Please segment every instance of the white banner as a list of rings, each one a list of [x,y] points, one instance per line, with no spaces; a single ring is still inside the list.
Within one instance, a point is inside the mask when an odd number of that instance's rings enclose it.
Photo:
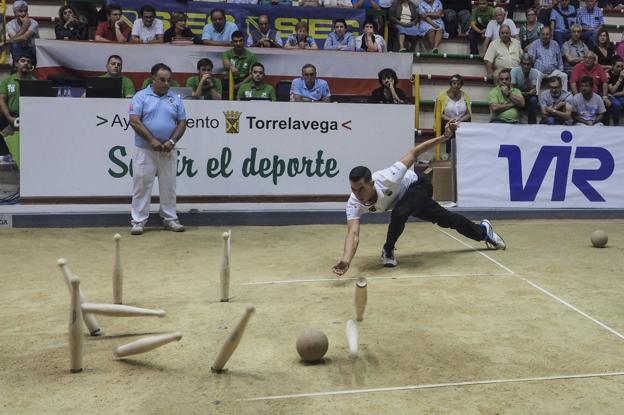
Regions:
[[[349,193],[348,175],[351,168],[361,164],[375,170],[389,166],[401,157],[413,144],[413,107],[404,105],[283,103],[259,101],[254,102],[200,101],[184,100],[188,129],[179,144],[177,194],[182,196],[291,195],[344,195]],[[21,97],[21,197],[36,197],[129,196],[131,189],[131,159],[134,149],[134,132],[128,124],[128,109],[130,100],[116,99],[41,98]],[[226,116],[230,121],[232,133],[226,133]]]
[[[457,146],[457,164],[458,206],[463,207],[496,208],[624,208],[624,172],[620,167],[624,159],[624,127],[601,127],[487,124],[465,123],[458,129]]]

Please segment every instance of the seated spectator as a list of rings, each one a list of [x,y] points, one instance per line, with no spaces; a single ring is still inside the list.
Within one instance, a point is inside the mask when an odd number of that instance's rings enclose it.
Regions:
[[[510,27],[506,25],[502,25],[500,29],[499,37],[489,45],[484,57],[486,69],[487,77],[489,81],[496,81],[498,74],[502,69],[510,69],[519,65],[522,52],[521,44],[518,40],[511,37],[511,31]]]
[[[470,27],[472,4],[470,0],[443,0],[444,22],[446,30],[450,36],[458,36],[463,37],[468,36],[468,31]]]
[[[445,28],[443,19],[444,13],[441,1],[439,0],[424,0],[419,3],[418,10],[421,19],[419,27],[420,31],[426,38],[433,53],[437,53],[439,52],[438,48],[445,33]]]
[[[528,53],[532,56],[534,68],[540,72],[540,78],[536,85],[538,95],[541,87],[541,82],[544,77],[551,76],[558,76],[561,78],[564,90],[567,90],[568,78],[567,74],[563,70],[564,68],[560,50],[558,44],[552,40],[552,33],[550,27],[546,26],[540,30],[540,39],[533,42],[528,48]]]
[[[537,12],[532,8],[527,9],[525,14],[527,19],[525,23],[521,26],[519,34],[522,47],[525,51],[529,44],[540,38],[540,31],[543,26],[537,19]]]
[[[595,45],[597,38],[597,33],[604,24],[604,17],[602,11],[603,10],[596,6],[596,0],[585,0],[585,6],[579,8],[577,15],[578,22],[582,27],[581,39],[591,48]]]
[[[35,80],[36,78],[33,74],[34,67],[29,53],[16,57],[14,62],[15,72],[5,77],[0,82],[0,132],[8,126],[16,127],[16,121],[19,117],[20,80]],[[0,133],[0,160],[11,161],[11,156],[3,135]]]
[[[469,95],[461,89],[463,86],[463,79],[460,75],[456,74],[451,76],[449,89],[441,92],[437,95],[434,106],[434,129],[436,136],[441,131],[445,130],[446,125],[449,121],[468,122],[471,120],[471,101]],[[446,151],[450,152],[450,143],[447,142]]]
[[[490,43],[494,40],[498,38],[500,31],[500,27],[503,25],[507,25],[510,29],[511,37],[516,38],[518,37],[519,32],[517,28],[511,19],[505,17],[505,10],[499,6],[494,9],[494,19],[489,21],[484,36],[485,36],[484,45],[484,51],[486,51]]]
[[[55,35],[57,40],[88,40],[88,29],[87,25],[80,21],[77,16],[76,11],[70,6],[62,6],[59,10],[59,22],[55,27]]]
[[[609,72],[609,77],[608,88],[610,96],[609,97],[611,103],[612,121],[614,126],[618,126],[624,106],[624,62],[617,60],[614,64]]]
[[[257,21],[258,25],[258,29],[252,28],[251,27],[249,36],[247,38],[247,47],[256,47],[279,48],[283,47],[283,41],[280,32],[271,28],[269,16],[263,14],[259,16]]]
[[[578,125],[585,125],[589,126],[598,125],[603,125],[602,119],[605,114],[606,110],[603,100],[600,96],[593,92],[594,84],[594,79],[589,76],[583,76],[579,82],[579,86],[580,92],[574,95],[572,99],[572,104],[573,118],[577,126]]]
[[[499,85],[495,87],[490,91],[488,100],[491,114],[491,123],[508,123],[515,124],[519,122],[520,116],[520,111],[524,106],[524,99],[522,93],[516,88],[511,88],[511,77],[509,69],[502,69],[499,75]]]
[[[241,84],[248,82],[251,78],[250,70],[253,64],[256,63],[256,55],[250,51],[246,49],[245,45],[244,34],[240,31],[235,31],[232,35],[232,42],[233,48],[226,51],[223,56],[223,63],[225,71],[231,71],[235,85],[234,86],[235,90],[239,88]]]
[[[290,93],[292,102],[330,102],[331,94],[327,82],[321,79],[317,79],[317,74],[315,66],[311,64],[307,64],[302,67],[302,77],[294,79],[291,85],[291,89]]]
[[[583,62],[585,57],[590,50],[586,44],[581,39],[582,27],[578,24],[574,24],[571,28],[571,38],[563,44],[562,55],[565,72],[570,75],[573,67],[577,64]]]
[[[327,38],[324,45],[324,50],[355,51],[355,40],[351,32],[347,32],[347,25],[345,19],[336,19],[334,22],[334,31],[328,34]]]
[[[587,76],[591,77],[593,80],[592,84],[593,92],[598,93],[601,91],[603,99],[605,100],[605,105],[610,106],[610,102],[608,100],[608,76],[602,67],[596,63],[597,59],[594,53],[590,51],[585,57],[584,61],[578,64],[573,68],[570,83],[571,92],[576,95],[579,91],[580,84],[576,84],[583,78]]]
[[[598,63],[602,66],[605,71],[609,71],[615,62],[616,60],[616,56],[614,46],[612,42],[610,41],[609,34],[606,29],[600,29],[598,32],[596,45],[590,50],[596,54]]]
[[[192,99],[215,100],[222,100],[222,84],[220,80],[212,75],[213,63],[209,58],[202,58],[197,63],[197,67],[198,75],[189,77],[186,81],[186,87],[193,88]]]
[[[471,55],[479,55],[478,44],[479,41],[485,39],[485,32],[489,21],[493,19],[494,15],[494,8],[490,6],[487,0],[478,0],[477,7],[472,10],[470,21],[470,29],[469,33],[470,51]],[[484,49],[485,54],[486,49]]]
[[[122,83],[122,97],[131,98],[136,93],[133,83],[131,79],[127,77],[122,75],[122,71],[123,63],[122,58],[118,55],[111,55],[108,59],[106,65],[106,73],[99,76],[106,78],[114,78],[121,77]]]
[[[171,17],[171,27],[164,32],[163,39],[164,43],[169,43],[175,40],[186,40],[191,41],[195,44],[201,44],[203,43],[200,37],[195,35],[187,26],[187,22],[188,18],[185,13],[178,12],[174,12]]]
[[[375,21],[365,21],[363,29],[363,33],[355,39],[355,51],[372,52],[385,52],[385,42],[382,35],[377,34],[377,27]]]
[[[562,83],[560,77],[554,76],[548,79],[549,89],[540,93],[539,98],[539,103],[542,115],[541,124],[554,125],[569,125],[572,121],[572,93],[562,90]]]
[[[537,15],[537,21],[543,26],[550,26],[550,18],[554,3],[561,0],[536,0],[535,4]],[[509,15],[513,18],[513,14]]]
[[[225,12],[221,9],[215,8],[210,13],[211,19],[211,23],[205,25],[202,34],[202,40],[204,44],[215,46],[230,46],[232,35],[238,28],[235,23],[227,22]]]
[[[153,6],[147,5],[140,8],[139,13],[140,19],[136,19],[134,22],[131,34],[131,43],[143,43],[147,44],[152,43],[163,43],[164,28],[162,20],[156,18],[156,12]]]
[[[372,91],[371,99],[373,103],[396,104],[403,104],[406,100],[406,94],[401,89],[397,87],[398,79],[396,72],[389,68],[381,70],[378,74],[378,76],[380,87]]]
[[[564,43],[571,38],[571,30],[573,25],[577,23],[577,12],[575,6],[570,5],[570,0],[560,0],[558,5],[552,9],[550,17],[550,25],[553,30],[553,35],[555,40],[562,49]]]
[[[537,120],[538,92],[537,85],[541,80],[541,75],[533,66],[532,56],[525,52],[521,57],[520,66],[511,69],[511,86],[521,91],[523,97],[525,102],[525,108],[527,112],[528,120],[528,124],[536,124]]]
[[[624,32],[620,41],[616,46],[616,53],[618,56],[620,60],[624,60]]]
[[[314,39],[308,35],[309,27],[307,22],[301,19],[295,26],[295,33],[288,36],[286,43],[284,45],[284,49],[319,49]]]
[[[31,63],[36,66],[35,38],[39,38],[39,25],[37,21],[29,17],[28,12],[28,4],[22,0],[18,0],[13,3],[14,19],[6,24],[6,42],[10,47],[10,51],[13,61],[17,61],[19,57],[26,55],[30,56]]]
[[[378,3],[378,0],[352,0],[352,2],[353,8],[371,10],[381,10],[381,8]]]
[[[146,78],[142,83],[141,89],[144,89],[151,85],[153,80],[153,78],[150,74],[150,77]],[[174,79],[171,78],[168,83],[168,87],[180,87],[180,86],[179,82]]]
[[[107,20],[98,24],[97,29],[96,27],[95,41],[106,42],[114,42],[123,43],[127,42],[131,32],[130,28],[122,19],[122,8],[117,4],[112,3],[106,6],[107,16]]]
[[[273,101],[276,101],[276,96],[275,89],[271,85],[264,83],[265,69],[261,63],[257,62],[251,66],[251,81],[246,83],[242,84],[238,90],[237,96],[237,100],[244,100],[265,99]]]
[[[406,39],[410,42],[409,50],[412,51],[415,49],[417,37],[421,35],[419,27],[418,14],[416,6],[409,0],[399,0],[394,2],[389,11],[389,20],[396,32],[399,48],[399,53],[408,50],[405,45]]]

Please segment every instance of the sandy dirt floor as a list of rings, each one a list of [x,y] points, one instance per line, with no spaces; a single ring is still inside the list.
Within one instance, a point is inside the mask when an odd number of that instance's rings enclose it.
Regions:
[[[329,269],[342,252],[345,226],[232,227],[231,303],[218,302],[223,228],[191,227],[182,235],[154,229],[137,238],[129,235],[126,228],[1,230],[2,298],[0,305],[0,413],[5,414],[335,414],[617,414],[624,406],[624,221],[501,221],[493,223],[510,247],[505,251],[485,251],[485,245],[427,223],[410,223],[397,247],[398,268],[382,269],[377,261],[387,228],[381,225],[363,225],[359,252],[346,278],[334,278]],[[70,296],[55,261],[64,256],[90,302],[112,302],[113,234],[122,233],[122,258],[124,269],[124,304],[167,310],[166,318],[121,318],[97,316],[105,335],[98,337],[85,336],[84,372],[70,375],[67,331]],[[329,349],[323,364],[304,365],[295,351],[296,336],[309,325],[321,329],[329,337]],[[210,368],[221,345],[249,303],[257,308],[224,374],[211,373]],[[354,318],[354,282],[357,277],[368,277],[368,306],[359,327],[360,355],[349,357],[345,333],[346,320]],[[183,339],[147,353],[120,360],[113,358],[112,348],[148,335],[178,330],[184,334]],[[609,246],[603,250],[590,247],[589,233],[599,227],[609,231]]]

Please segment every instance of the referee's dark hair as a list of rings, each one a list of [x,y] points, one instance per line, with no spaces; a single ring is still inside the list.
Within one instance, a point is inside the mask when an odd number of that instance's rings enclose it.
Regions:
[[[172,71],[170,67],[163,63],[157,63],[152,67],[150,72],[152,76],[156,74],[159,70],[163,69],[168,71],[168,72],[172,73]]]
[[[363,166],[358,166],[354,168],[350,172],[349,176],[349,180],[352,182],[356,182],[362,179],[366,182],[370,182],[372,180],[372,176],[371,172],[367,167]]]

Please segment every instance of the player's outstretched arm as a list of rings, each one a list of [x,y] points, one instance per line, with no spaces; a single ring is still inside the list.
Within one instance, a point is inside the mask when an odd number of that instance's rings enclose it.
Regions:
[[[351,262],[357,250],[359,239],[360,219],[353,219],[348,221],[347,226],[347,234],[345,238],[343,257],[332,267],[332,271],[336,274],[340,276],[344,274],[348,271]]]
[[[427,140],[415,146],[406,154],[402,157],[400,161],[409,169],[414,163],[419,155],[423,153],[433,147],[439,144],[443,143],[452,137],[458,127],[459,123],[454,121],[449,121],[444,131],[443,135]]]

